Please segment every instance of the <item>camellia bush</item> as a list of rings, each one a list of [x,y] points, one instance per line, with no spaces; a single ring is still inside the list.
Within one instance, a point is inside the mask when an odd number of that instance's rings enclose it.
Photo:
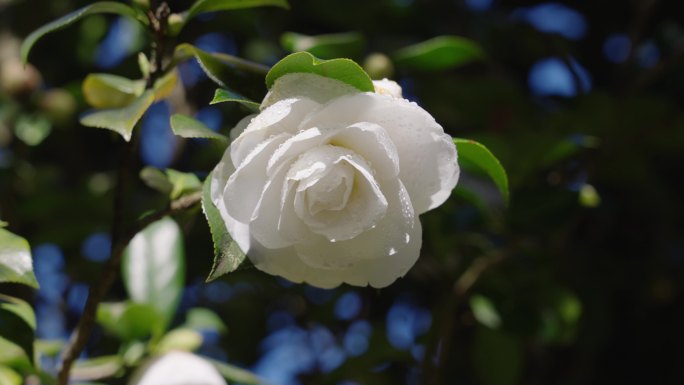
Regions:
[[[83,97],[94,109],[80,116],[82,126],[111,130],[125,142],[114,188],[110,256],[88,293],[84,309],[69,340],[58,349],[56,374],[40,368],[33,336],[36,321],[30,304],[5,295],[0,314],[4,339],[27,360],[20,373],[37,376],[44,383],[67,384],[74,380],[95,380],[121,374],[124,367],[137,368],[129,384],[225,384],[222,375],[236,382],[256,383],[261,380],[249,372],[181,351],[193,351],[199,338],[190,328],[169,329],[180,300],[179,284],[185,274],[183,231],[174,217],[182,216],[184,223],[203,212],[213,241],[214,261],[206,271],[208,282],[236,270],[248,259],[255,268],[288,281],[328,289],[344,285],[384,288],[406,275],[420,256],[423,236],[420,215],[445,203],[458,183],[462,159],[491,177],[507,200],[507,176],[497,159],[481,143],[449,136],[429,112],[402,96],[402,86],[387,78],[375,80],[358,64],[349,58],[319,59],[314,54],[323,48],[291,53],[269,67],[237,56],[208,52],[187,43],[175,44],[187,24],[206,13],[267,6],[289,8],[285,0],[198,0],[185,11],[173,13],[166,2],[97,2],[73,12],[34,31],[23,42],[20,55],[25,63],[39,39],[92,15],[116,13],[135,22],[148,31],[149,43],[138,55],[140,78],[132,79],[109,73],[90,73],[82,82]],[[217,87],[212,103],[236,103],[243,118],[228,132],[214,131],[194,117],[174,112],[169,123],[175,136],[213,140],[226,151],[213,168],[192,173],[148,167],[139,170],[132,151],[140,137],[139,121],[153,104],[182,92],[177,66],[194,59]],[[478,58],[481,54],[473,42],[451,36],[404,48],[399,60],[449,67]],[[3,228],[0,250],[0,280],[38,287],[27,241]],[[134,220],[125,216],[136,193],[127,186],[136,172],[146,184],[169,199],[163,209],[138,213]],[[79,360],[97,323],[124,341],[119,355]],[[121,271],[130,302],[102,303]],[[287,40],[296,52],[307,38],[288,34]],[[248,96],[260,94],[255,81],[265,82],[268,92],[255,102]],[[11,384],[16,373],[11,367],[3,367]]]

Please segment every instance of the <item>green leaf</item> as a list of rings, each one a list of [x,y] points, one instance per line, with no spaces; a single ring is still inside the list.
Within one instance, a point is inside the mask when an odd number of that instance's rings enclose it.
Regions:
[[[207,127],[200,121],[191,117],[179,114],[174,114],[171,118],[171,128],[175,135],[186,138],[204,138],[222,140],[228,140],[228,138],[214,131]]]
[[[117,355],[109,355],[88,359],[84,359],[76,361],[71,371],[71,375],[72,379],[77,381],[90,380],[96,380],[114,376],[122,370],[124,365],[122,359]],[[80,381],[79,384],[83,385]]]
[[[185,22],[200,14],[208,12],[221,11],[267,6],[275,6],[287,9],[289,9],[289,6],[286,0],[198,0],[193,4],[189,10],[184,13],[183,18]]]
[[[126,141],[130,141],[134,127],[155,99],[154,92],[149,89],[126,107],[119,109],[112,109],[96,110],[85,115],[80,120],[81,124],[85,126],[108,129],[116,132],[122,136]]]
[[[579,204],[585,207],[592,208],[598,207],[601,203],[601,198],[595,188],[590,184],[584,184],[580,189],[578,198]]]
[[[122,263],[122,275],[125,286],[132,300],[138,303],[150,305],[156,308],[167,322],[171,320],[180,299],[184,282],[185,266],[185,255],[182,234],[179,227],[173,219],[166,217],[148,226],[133,238],[124,252]]]
[[[210,309],[202,308],[194,308],[187,311],[186,320],[182,327],[202,331],[206,330],[215,331],[221,334],[225,333],[227,329],[226,325],[218,315]]]
[[[150,166],[145,166],[140,172],[140,177],[147,186],[164,194],[170,194],[173,189],[173,184],[169,180],[167,174],[160,170],[154,167]]]
[[[199,191],[202,189],[202,183],[195,174],[183,172],[171,169],[167,169],[166,174],[170,183],[173,185],[172,189],[170,193],[170,199],[174,200],[179,198],[183,195]]]
[[[165,98],[171,94],[177,82],[178,78],[178,73],[176,69],[173,69],[165,74],[161,77],[156,80],[153,87],[155,94],[155,100],[161,100]]]
[[[328,59],[343,57],[354,57],[359,55],[363,52],[365,41],[363,35],[357,32],[352,32],[333,34],[328,34],[313,36],[306,35],[293,32],[286,32],[281,37],[281,44],[286,51],[293,52],[306,51],[319,58]]]
[[[139,96],[144,92],[145,85],[143,80],[132,80],[119,76],[108,74],[88,74],[83,83],[82,90],[87,103],[96,108],[119,108],[124,107],[130,104]]]
[[[245,369],[207,357],[202,357],[209,361],[218,371],[223,377],[232,382],[248,385],[259,385],[265,383],[264,379],[260,378],[255,374]]]
[[[498,329],[501,325],[501,317],[492,302],[487,298],[481,295],[473,295],[470,299],[470,307],[476,320],[482,324],[492,329]]]
[[[372,81],[366,72],[356,63],[349,59],[341,59],[321,60],[307,52],[299,52],[287,56],[273,66],[266,76],[266,84],[269,89],[277,79],[289,73],[311,73],[337,80],[347,84],[356,88],[363,92],[374,92],[374,87]]]
[[[36,323],[35,316],[33,310],[29,304],[22,300],[0,294],[0,338],[4,339],[21,348],[26,354],[29,359],[32,360],[34,348],[33,344],[34,340],[34,334]]]
[[[46,34],[62,29],[89,15],[103,13],[112,13],[133,18],[139,21],[145,25],[149,23],[148,18],[142,12],[130,7],[125,4],[117,2],[106,1],[104,2],[97,2],[70,13],[41,27],[30,34],[23,42],[20,50],[22,59],[25,64],[28,60],[29,54],[34,44]]]
[[[506,204],[509,202],[509,191],[508,178],[505,170],[497,158],[483,145],[475,141],[466,139],[454,138],[454,142],[456,145],[460,162],[467,162],[473,164],[478,168],[485,172],[495,183],[503,197]]]
[[[392,57],[397,66],[406,68],[431,71],[440,70],[457,67],[483,58],[484,54],[480,46],[473,41],[462,37],[452,36],[440,36],[417,44],[405,47],[395,52]]]
[[[175,350],[190,351],[189,352],[197,350],[201,345],[203,341],[202,335],[198,332],[194,330],[186,328],[178,328],[171,331],[164,336],[155,347],[155,354],[161,354]]]
[[[216,104],[226,102],[234,102],[239,103],[248,108],[251,112],[258,113],[260,108],[260,104],[249,99],[239,94],[229,90],[225,89],[217,89],[213,98],[210,104]]]
[[[157,308],[152,305],[139,303],[127,302],[122,302],[118,303],[102,303],[98,308],[96,316],[98,323],[101,324],[106,331],[126,341],[131,341],[143,339],[151,335],[154,336],[161,335],[167,322]]]
[[[0,282],[8,282],[19,283],[27,285],[37,289],[39,286],[34,274],[29,244],[25,239],[14,234],[4,229],[0,228]]]
[[[220,53],[208,53],[189,44],[185,43],[177,46],[174,52],[174,61],[182,61],[194,57],[202,69],[212,81],[224,88],[228,88],[228,84],[241,72],[254,73],[261,75],[265,75],[268,71],[268,67],[233,56]]]
[[[5,366],[0,365],[0,385],[21,385],[23,382],[22,376],[10,368]]]
[[[212,269],[206,281],[211,281],[223,275],[233,271],[243,262],[246,256],[228,232],[218,209],[213,203],[211,199],[211,190],[212,172],[207,177],[204,183],[202,201],[202,207],[208,222],[214,246],[214,259]]]
[[[8,226],[9,224],[8,222],[2,221],[0,219],[0,228],[3,228]]]

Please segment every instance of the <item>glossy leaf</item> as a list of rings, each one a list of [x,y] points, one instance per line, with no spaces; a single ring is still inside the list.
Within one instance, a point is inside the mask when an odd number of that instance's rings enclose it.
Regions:
[[[102,2],[97,2],[70,13],[41,27],[30,34],[23,42],[20,51],[23,62],[26,63],[30,52],[35,43],[46,34],[59,30],[68,26],[89,15],[105,13],[111,13],[129,17],[137,20],[146,25],[149,23],[147,17],[140,11],[119,2],[106,1]]]
[[[206,281],[212,281],[220,276],[233,271],[243,262],[246,256],[229,234],[218,209],[213,203],[211,199],[211,186],[212,174],[208,175],[204,183],[202,201],[202,207],[208,222],[214,246],[214,259],[212,269]]]
[[[175,61],[182,61],[194,57],[198,62],[200,66],[210,79],[223,88],[228,88],[229,80],[235,77],[237,72],[243,72],[254,73],[262,75],[268,73],[268,67],[239,58],[231,55],[219,53],[208,53],[189,44],[185,43],[177,46],[174,52],[174,57]]]
[[[256,113],[259,112],[260,104],[249,99],[241,95],[226,89],[217,89],[213,98],[210,104],[216,104],[226,102],[233,102],[240,103],[251,111]]]
[[[293,52],[306,51],[319,58],[325,59],[329,59],[341,57],[354,57],[359,55],[363,52],[365,41],[363,35],[357,32],[353,32],[333,34],[328,34],[312,36],[291,32],[286,32],[281,37],[281,44],[286,51]]]
[[[174,200],[188,193],[199,191],[202,189],[202,183],[195,174],[183,172],[171,169],[167,169],[166,172],[168,179],[172,186],[172,189],[170,193],[170,199]]]
[[[197,350],[202,345],[203,339],[202,335],[198,332],[194,330],[186,328],[180,328],[169,331],[159,342],[155,348],[155,354],[162,354],[167,352],[176,350],[189,351],[189,352]]]
[[[39,286],[33,271],[33,266],[29,244],[25,239],[14,234],[4,229],[0,228],[0,282],[9,282],[25,284],[34,288],[38,288]]]
[[[480,46],[473,41],[462,37],[452,36],[440,36],[417,44],[406,47],[395,52],[392,56],[396,65],[400,67],[429,71],[440,70],[457,67],[483,58],[484,54]]]
[[[168,217],[151,224],[133,238],[124,253],[122,263],[122,274],[125,286],[131,299],[135,302],[155,307],[162,314],[164,321],[169,321],[174,314],[182,293],[185,270],[185,254],[181,230],[174,220]]]
[[[118,109],[112,109],[96,110],[88,113],[80,119],[81,124],[85,126],[108,129],[116,132],[122,136],[126,141],[130,141],[134,127],[150,106],[155,101],[154,91],[148,90],[126,107]]]
[[[187,21],[200,14],[208,12],[221,11],[267,6],[275,6],[287,9],[290,8],[286,0],[197,0],[184,15],[183,19]]]
[[[186,138],[202,138],[222,140],[227,140],[227,137],[212,130],[198,120],[191,117],[179,114],[174,114],[171,118],[171,128],[175,135]]]
[[[36,324],[35,316],[33,310],[29,304],[22,300],[0,294],[0,339],[4,339],[21,348],[28,358],[32,360],[34,348],[33,343]]]
[[[206,359],[216,368],[221,375],[232,383],[238,383],[248,385],[256,385],[265,384],[264,380],[253,373],[243,368],[206,357],[203,357]]]
[[[366,72],[356,63],[349,59],[339,59],[323,60],[319,59],[307,52],[299,52],[287,56],[273,66],[266,76],[266,84],[269,89],[278,78],[289,73],[310,73],[334,79],[343,82],[356,88],[363,92],[374,92],[374,87],[372,81]]]
[[[506,204],[508,204],[509,198],[509,191],[508,178],[505,170],[497,158],[483,145],[475,141],[466,139],[454,138],[454,142],[458,150],[459,162],[467,162],[474,165],[488,175],[495,183],[503,197]]]
[[[132,80],[119,76],[108,74],[88,74],[83,82],[82,91],[87,103],[96,108],[120,108],[128,105],[144,92],[145,82],[141,80]]]

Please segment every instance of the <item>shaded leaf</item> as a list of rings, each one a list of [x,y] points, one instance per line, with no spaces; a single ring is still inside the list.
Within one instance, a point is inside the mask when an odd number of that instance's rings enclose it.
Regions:
[[[235,102],[241,104],[253,112],[259,112],[260,104],[249,99],[241,95],[226,89],[217,89],[213,98],[210,104],[216,104],[226,102]]]
[[[484,54],[480,46],[473,41],[462,37],[452,36],[440,36],[417,44],[405,47],[395,52],[392,56],[396,65],[402,67],[420,70],[439,70],[457,67],[483,58]]]
[[[22,300],[0,294],[0,338],[4,339],[19,347],[25,352],[27,357],[32,361],[34,348],[33,344],[36,322],[33,310],[29,304]]]
[[[209,361],[218,371],[223,377],[232,382],[248,385],[254,385],[265,384],[266,382],[255,374],[243,368],[206,357],[202,357]]]
[[[30,246],[26,240],[4,229],[0,228],[0,282],[10,282],[24,284],[38,289],[39,285],[34,274]]]
[[[293,52],[306,51],[319,58],[328,59],[343,57],[354,57],[359,55],[363,52],[365,41],[363,35],[357,32],[352,32],[333,34],[327,34],[312,36],[291,32],[286,32],[281,37],[281,44],[286,51]]]
[[[141,12],[125,4],[117,2],[106,1],[104,2],[97,2],[70,13],[41,27],[30,34],[23,42],[20,51],[23,62],[26,63],[30,52],[34,44],[45,35],[66,27],[72,24],[86,16],[93,14],[106,13],[111,13],[129,17],[137,20],[146,25],[149,23],[147,17]]]
[[[166,321],[154,305],[130,302],[121,302],[119,303],[102,303],[98,308],[96,317],[99,324],[101,324],[106,331],[126,341],[139,340],[147,337],[151,335],[160,335],[164,328]]]
[[[211,190],[212,172],[207,177],[204,183],[202,201],[202,207],[208,222],[214,246],[214,259],[212,269],[206,281],[212,281],[220,276],[233,271],[243,262],[246,256],[229,234],[219,211],[213,203],[211,199]]]
[[[116,132],[122,136],[126,141],[130,141],[134,127],[139,120],[154,101],[154,91],[148,90],[126,107],[119,109],[112,109],[96,110],[86,114],[80,120],[81,124],[85,126],[108,129]]]
[[[175,311],[181,296],[185,277],[185,254],[181,230],[173,219],[167,217],[163,219],[153,223],[140,232],[132,239],[123,255],[122,266],[122,275],[125,286],[132,300],[137,303],[150,305],[156,308],[166,322],[170,321]]]
[[[140,177],[147,186],[164,194],[170,194],[173,189],[173,184],[169,180],[167,174],[160,170],[154,167],[150,166],[145,166],[140,172]]]
[[[195,174],[183,172],[171,169],[167,169],[166,172],[168,179],[172,186],[172,189],[170,193],[170,199],[173,200],[177,199],[183,195],[202,190],[202,183]]]
[[[363,92],[374,92],[374,87],[372,81],[366,72],[356,63],[349,59],[339,59],[323,60],[319,59],[307,52],[299,52],[287,56],[273,66],[266,76],[266,84],[269,89],[278,78],[289,73],[311,73],[337,80],[347,84],[356,88]]]
[[[454,142],[457,148],[460,163],[466,162],[474,165],[488,175],[495,183],[503,197],[506,204],[509,202],[509,193],[508,178],[505,170],[497,158],[483,145],[475,141],[466,139],[454,138]]]
[[[198,120],[191,117],[179,114],[172,115],[170,120],[172,131],[178,136],[186,138],[203,138],[223,140],[228,140],[228,138],[210,129]]]
[[[200,14],[208,12],[221,11],[267,6],[275,6],[289,9],[289,6],[286,0],[197,0],[191,7],[189,10],[184,13],[183,18],[185,22]]]
[[[227,332],[227,327],[223,321],[216,313],[209,309],[205,308],[194,308],[187,311],[186,320],[183,327],[201,331],[208,330],[215,331],[221,334]]]
[[[514,336],[503,332],[489,329],[485,327],[478,327],[475,333],[472,351],[471,353],[475,371],[480,383],[484,385],[513,385],[518,383],[523,370],[523,355],[522,344],[520,340]]]
[[[119,76],[108,74],[88,74],[83,83],[82,90],[87,103],[96,108],[120,108],[128,105],[140,95],[144,92],[145,82],[141,80],[132,80]]]

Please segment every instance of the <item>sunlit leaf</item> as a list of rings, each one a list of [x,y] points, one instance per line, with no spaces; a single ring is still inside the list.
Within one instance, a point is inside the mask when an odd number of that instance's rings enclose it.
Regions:
[[[259,112],[260,104],[249,99],[241,95],[226,89],[217,89],[213,98],[210,104],[216,104],[226,102],[235,102],[241,104],[253,112]]]
[[[172,318],[180,299],[185,277],[185,254],[181,230],[174,220],[168,217],[151,224],[132,239],[124,253],[122,263],[122,274],[124,283],[131,299],[135,302],[152,306],[156,308],[167,322]]]
[[[197,350],[201,345],[203,341],[202,335],[198,332],[194,330],[186,328],[180,328],[169,331],[166,335],[164,335],[155,348],[155,354],[162,354],[167,352],[176,350],[189,351],[189,352]]]
[[[579,193],[578,200],[580,204],[585,207],[592,208],[598,207],[601,203],[601,198],[596,189],[590,184],[585,184],[580,188]]]
[[[157,308],[150,304],[129,302],[121,302],[117,303],[103,303],[98,306],[97,315],[97,322],[108,332],[126,341],[131,341],[145,338],[151,335],[160,335],[164,328],[166,321]]]
[[[287,9],[290,8],[286,0],[197,0],[191,7],[189,10],[184,13],[183,18],[185,22],[200,14],[208,12],[221,11],[267,6],[275,6]]]
[[[260,378],[255,374],[243,368],[206,357],[203,357],[213,364],[221,375],[232,383],[238,383],[248,385],[259,385],[265,383],[264,379]]]
[[[221,87],[228,88],[229,81],[236,77],[238,72],[244,72],[264,75],[269,71],[268,67],[239,58],[231,55],[220,53],[208,53],[189,44],[185,43],[177,46],[174,52],[174,60],[181,61],[194,57],[198,62],[200,66],[210,79]]]
[[[487,298],[481,295],[473,295],[470,299],[470,306],[474,316],[477,321],[486,326],[493,329],[498,329],[501,325],[501,317],[492,302]]]
[[[372,81],[366,72],[356,63],[349,59],[341,59],[321,60],[306,52],[299,52],[287,56],[273,66],[266,76],[266,85],[270,88],[277,79],[289,73],[311,73],[337,80],[352,86],[364,92],[374,92],[374,87]]]
[[[117,354],[87,359],[82,359],[75,362],[71,372],[71,379],[77,381],[81,384],[83,380],[95,380],[102,379],[114,376],[123,369],[123,361]]]
[[[179,114],[175,114],[171,116],[171,128],[175,135],[186,138],[204,138],[222,140],[228,140],[225,136],[218,133],[205,126],[203,123],[198,120],[191,117]]]
[[[8,282],[21,283],[37,289],[39,286],[34,274],[31,254],[29,244],[25,239],[10,232],[4,229],[0,228],[0,282]]]
[[[141,80],[132,80],[120,76],[108,74],[88,74],[83,82],[82,91],[87,103],[96,108],[120,108],[128,105],[144,92],[145,82]]]
[[[293,52],[306,51],[319,58],[325,59],[329,59],[341,57],[354,57],[359,55],[363,52],[365,41],[363,35],[357,32],[353,32],[333,34],[328,34],[312,36],[291,32],[286,32],[281,37],[281,44],[286,51]]]
[[[5,366],[0,365],[0,385],[20,385],[23,383],[23,379],[21,375],[10,368]]]
[[[212,281],[220,276],[233,271],[243,262],[246,256],[229,234],[219,211],[213,203],[211,199],[211,186],[212,174],[208,175],[204,183],[202,202],[202,207],[208,222],[214,246],[214,259],[212,269],[206,281]]]
[[[97,2],[70,13],[41,27],[30,34],[23,42],[20,50],[22,61],[27,62],[29,54],[34,44],[45,35],[58,30],[64,28],[89,15],[103,13],[111,13],[129,17],[137,20],[147,25],[149,22],[146,16],[141,12],[125,4],[118,2],[104,1],[106,2]]]
[[[440,36],[417,44],[405,47],[395,52],[392,56],[396,65],[402,67],[420,70],[439,70],[457,67],[483,58],[484,54],[479,45],[471,40],[462,37],[452,36]]]
[[[155,100],[161,100],[169,96],[172,92],[177,82],[178,78],[178,73],[175,68],[156,80],[153,87],[155,94]]]
[[[183,172],[171,169],[167,169],[166,172],[168,179],[172,186],[172,189],[170,193],[170,199],[174,200],[188,193],[199,191],[202,189],[202,183],[195,174],[191,173]]]
[[[458,150],[459,162],[467,162],[474,165],[488,175],[495,183],[507,204],[509,200],[509,193],[508,178],[505,170],[497,158],[483,145],[475,141],[466,139],[454,138],[454,142]]]
[[[122,136],[126,141],[130,141],[134,127],[139,120],[154,101],[155,97],[153,91],[148,90],[126,107],[118,109],[95,110],[83,116],[80,121],[84,126],[109,129],[116,132]]]
[[[4,339],[16,345],[22,349],[31,360],[34,349],[33,343],[36,324],[35,316],[33,310],[29,304],[22,300],[0,294],[0,338]]]

